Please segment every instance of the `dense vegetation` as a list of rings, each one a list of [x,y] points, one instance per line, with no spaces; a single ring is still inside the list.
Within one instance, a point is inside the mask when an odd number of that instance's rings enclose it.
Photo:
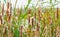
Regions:
[[[50,0],[49,4],[50,2],[50,6],[48,8],[46,7],[40,7],[40,6],[37,8],[33,6],[32,8],[28,8],[30,3],[31,3],[32,0],[28,0],[28,3],[26,7],[23,8],[25,9],[20,8],[16,8],[16,6],[17,0],[16,0],[15,5],[13,10],[12,7],[12,3],[8,2],[5,1],[7,0],[4,0],[7,5],[6,4],[7,8],[8,9],[4,10],[4,3],[2,4],[0,4],[0,37],[60,37],[60,9],[58,7],[56,8],[53,7],[58,3],[53,4],[52,1],[53,0]],[[42,4],[46,3],[47,2],[43,2]],[[38,0],[38,1],[37,3],[38,5],[38,3],[40,0]],[[56,3],[56,0],[55,1]],[[36,6],[37,6],[37,5],[36,5]]]

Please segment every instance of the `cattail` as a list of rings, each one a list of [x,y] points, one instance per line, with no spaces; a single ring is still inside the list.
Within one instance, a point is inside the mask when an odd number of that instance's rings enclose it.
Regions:
[[[35,31],[35,35],[33,36],[37,37],[41,37],[40,36],[39,28],[40,28],[37,22],[37,30]]]
[[[4,4],[2,4],[2,14],[3,16],[4,8]]]
[[[9,3],[10,5],[9,1],[7,4],[7,8],[6,15],[9,16]]]
[[[7,37],[7,34],[6,36],[7,32],[7,28],[8,27],[4,26],[4,30],[3,37]]]
[[[11,18],[11,13],[8,17],[8,22],[10,22]]]
[[[40,14],[41,12],[39,7],[38,14],[38,20],[40,23]]]
[[[8,1],[7,5],[7,9],[9,9],[9,5],[10,3]]]
[[[52,24],[52,19],[50,15],[48,18],[49,25],[50,24]]]
[[[21,26],[20,31],[20,37],[22,37],[22,32],[23,26]]]
[[[0,24],[2,24],[2,16],[0,14]]]
[[[30,24],[30,16],[28,16],[28,24]]]
[[[32,17],[32,27],[34,27],[34,19]]]
[[[11,13],[12,15],[11,10],[11,4],[9,2],[7,5],[7,12],[6,13],[7,17],[7,21],[10,22],[11,18]]]
[[[29,15],[31,13],[31,9],[29,9],[28,12]]]
[[[58,18],[58,7],[57,10],[55,13],[55,18]]]
[[[10,13],[12,13],[12,5],[11,2],[9,8],[10,6]]]
[[[30,17],[31,9],[29,9],[28,12],[28,22],[30,25]]]
[[[10,9],[8,20],[10,23],[12,13],[11,10],[12,8],[10,3],[10,7],[9,5]]]
[[[37,24],[37,31],[39,31],[39,27],[40,29],[38,22]]]
[[[34,23],[36,24],[36,11],[34,14],[34,20],[35,22]]]
[[[2,34],[1,36],[2,33],[1,34],[2,31],[2,16],[0,14],[0,37],[2,37]]]
[[[36,21],[36,13],[34,13],[34,17]]]
[[[11,30],[11,23],[9,23],[8,26],[8,30],[7,34],[8,32],[8,37],[13,37],[13,34]]]

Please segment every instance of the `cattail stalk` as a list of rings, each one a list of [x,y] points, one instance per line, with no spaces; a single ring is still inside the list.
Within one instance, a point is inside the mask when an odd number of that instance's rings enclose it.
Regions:
[[[0,14],[0,37],[2,37],[2,16]]]
[[[3,37],[7,37],[7,27],[5,25],[4,28]]]
[[[28,24],[30,24],[30,17],[31,9],[29,9],[28,12]]]
[[[20,11],[18,7],[17,12],[17,13],[18,18],[21,14],[21,9]]]
[[[43,23],[44,21],[44,28],[46,26],[45,19],[45,17]]]
[[[37,30],[35,31],[35,35],[36,37],[40,37],[39,27],[40,29],[38,22],[37,24]]]
[[[22,37],[22,32],[23,26],[21,26],[20,31],[20,37]]]

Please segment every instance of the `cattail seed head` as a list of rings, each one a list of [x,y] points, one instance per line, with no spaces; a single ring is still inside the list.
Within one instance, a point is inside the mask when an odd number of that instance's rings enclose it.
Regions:
[[[0,24],[2,24],[2,16],[0,14]]]
[[[38,22],[37,24],[37,31],[39,31],[39,27],[40,29]]]
[[[29,15],[31,13],[31,9],[29,9],[28,12]]]
[[[58,7],[57,9],[57,19],[58,17]]]
[[[34,17],[36,20],[36,14],[35,12]]]
[[[8,21],[10,22],[11,18],[11,13],[8,17]]]
[[[30,22],[30,18],[31,14],[30,16],[31,10],[30,8],[28,11],[28,25]]]
[[[38,21],[40,22],[41,13],[41,9],[39,7],[38,12]]]
[[[32,18],[32,27],[34,27],[34,18]]]
[[[28,16],[28,24],[30,24],[30,16]]]

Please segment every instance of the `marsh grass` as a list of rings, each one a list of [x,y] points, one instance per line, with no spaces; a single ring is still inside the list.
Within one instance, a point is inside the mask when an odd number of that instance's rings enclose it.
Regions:
[[[20,8],[16,8],[16,4],[18,0],[16,0],[15,5],[13,11],[12,8],[12,3],[7,2],[6,5],[7,3],[6,7],[7,5],[7,10],[4,10],[4,4],[2,4],[2,8],[0,4],[0,37],[60,37],[60,31],[59,33],[60,29],[60,9],[58,8],[54,8],[54,4],[52,4],[52,0],[49,1],[51,2],[48,2],[52,5],[48,7],[50,8],[44,8],[44,11],[43,8],[39,7],[37,8],[33,7],[35,8],[28,8],[30,3],[31,3],[32,0],[28,0],[28,4],[27,5],[24,9],[23,11],[22,7],[20,10]],[[7,1],[5,0],[4,0],[5,2]],[[37,4],[38,4],[38,3],[37,2]],[[36,6],[37,6],[37,5],[36,4]],[[26,26],[26,27],[25,28],[25,26]]]

